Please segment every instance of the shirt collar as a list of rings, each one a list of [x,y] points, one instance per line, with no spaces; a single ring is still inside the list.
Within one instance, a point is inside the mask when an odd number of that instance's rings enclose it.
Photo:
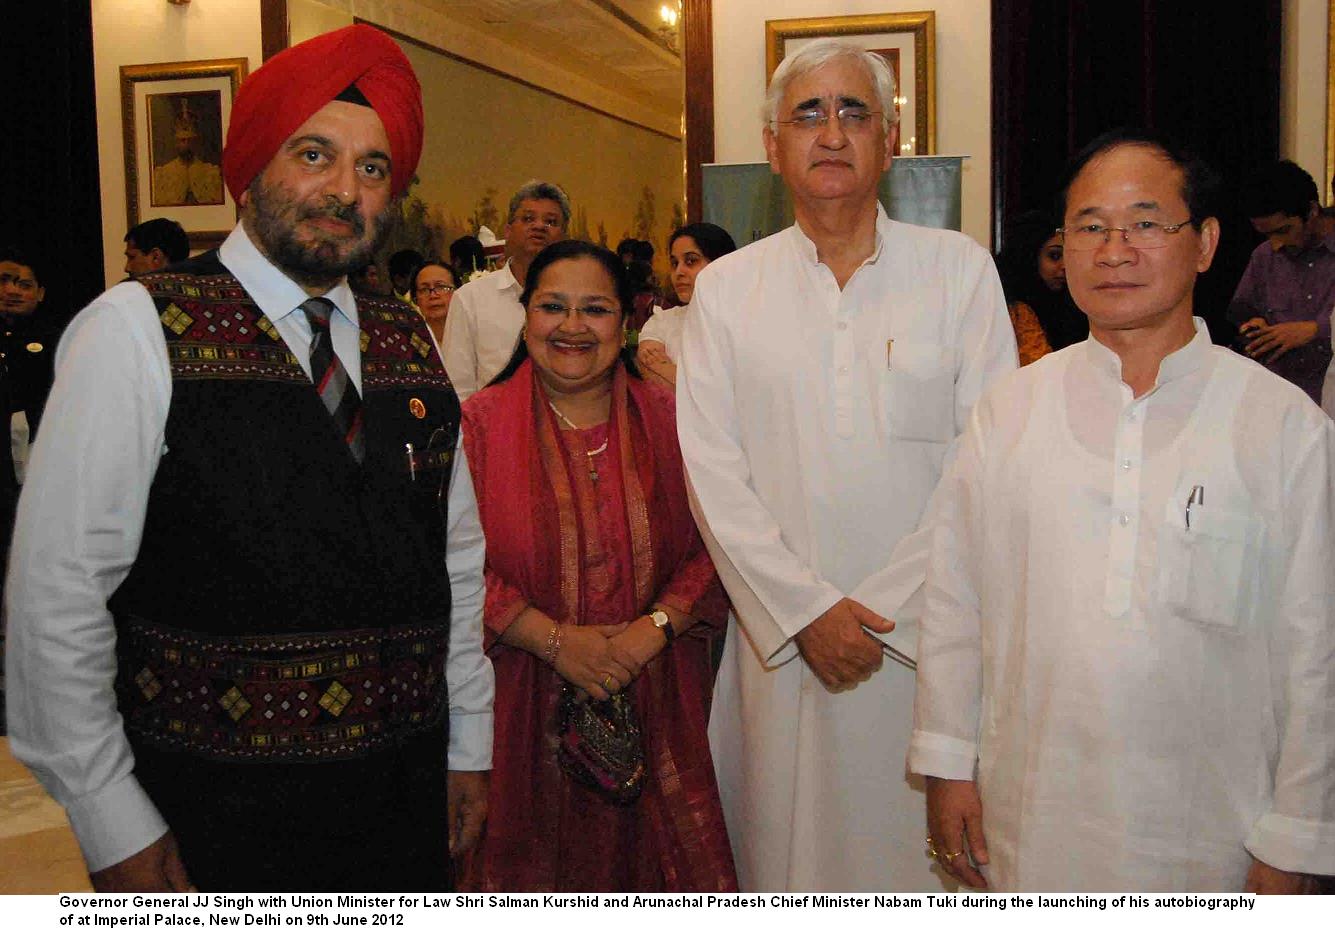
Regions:
[[[499,286],[501,290],[508,290],[513,289],[517,292],[522,291],[522,287],[516,277],[512,269],[512,261],[508,260],[506,264],[502,269],[498,278]]]
[[[219,259],[241,284],[265,316],[273,323],[283,319],[298,309],[309,297],[307,292],[281,271],[260,252],[247,232],[244,224],[238,224],[219,248]],[[343,277],[335,286],[322,295],[333,303],[338,311],[356,327],[359,323],[352,291]]]
[[[1195,332],[1191,340],[1182,347],[1164,357],[1161,361],[1155,384],[1150,392],[1167,383],[1187,376],[1205,366],[1212,344],[1207,325],[1201,317],[1193,317]],[[1088,338],[1088,354],[1090,362],[1097,370],[1113,377],[1120,383],[1122,378],[1121,361],[1118,355],[1100,342],[1091,334]]]
[[[876,205],[876,231],[875,246],[872,253],[863,263],[868,264],[875,264],[879,258],[883,246],[893,226],[892,222],[878,201]],[[803,231],[800,225],[795,222],[791,229],[794,241],[794,246],[802,260],[812,265],[819,264],[818,251],[814,243]]]

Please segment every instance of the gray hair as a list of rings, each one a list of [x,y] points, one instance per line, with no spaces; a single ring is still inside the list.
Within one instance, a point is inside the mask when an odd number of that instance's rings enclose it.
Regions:
[[[809,43],[796,52],[785,57],[772,76],[763,108],[763,120],[773,132],[777,133],[778,114],[788,87],[795,80],[838,60],[852,60],[860,63],[867,71],[872,82],[881,111],[883,131],[888,132],[891,125],[898,123],[899,119],[894,78],[886,61],[879,55],[848,42],[832,38],[822,38]]]
[[[526,200],[549,200],[558,204],[561,209],[563,217],[563,227],[568,226],[571,218],[571,210],[568,197],[561,187],[553,183],[532,179],[524,184],[513,196],[510,201],[507,222],[513,222],[521,203]]]

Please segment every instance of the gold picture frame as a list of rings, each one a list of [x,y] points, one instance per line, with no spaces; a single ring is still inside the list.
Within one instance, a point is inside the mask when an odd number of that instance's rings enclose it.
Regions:
[[[794,42],[826,37],[839,37],[885,55],[896,50],[900,75],[911,66],[911,82],[907,77],[899,83],[901,122],[901,151],[907,154],[935,154],[937,149],[935,110],[935,15],[933,11],[772,20],[766,21],[766,84]]]
[[[221,179],[221,149],[237,90],[248,74],[248,59],[237,58],[121,66],[120,73],[127,221],[128,229],[149,218],[168,217],[180,222],[195,249],[218,246],[235,224],[238,210]]]

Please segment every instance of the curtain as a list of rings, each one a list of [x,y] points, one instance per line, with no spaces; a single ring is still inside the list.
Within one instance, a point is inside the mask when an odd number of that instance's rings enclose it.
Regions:
[[[104,289],[97,123],[94,87],[91,0],[43,0],[5,4],[5,55],[0,58],[0,89],[4,89],[5,145],[0,185],[0,243],[19,245],[38,261],[46,291],[43,309],[54,318],[66,319]],[[119,121],[100,134],[120,142]]]
[[[1167,134],[1196,150],[1224,177],[1223,241],[1213,267],[1197,284],[1196,312],[1210,319],[1212,333],[1258,239],[1236,207],[1236,185],[1255,167],[1279,157],[1280,62],[1282,38],[1281,0],[1258,0],[1242,5],[1151,0],[992,0],[993,243],[996,250],[1003,222],[1026,209],[1050,207],[1068,159],[1096,135],[1120,125],[1144,126]]]

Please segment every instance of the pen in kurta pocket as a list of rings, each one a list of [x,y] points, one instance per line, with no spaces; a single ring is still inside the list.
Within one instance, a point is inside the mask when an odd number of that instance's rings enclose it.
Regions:
[[[1185,524],[1186,530],[1190,531],[1191,523],[1190,515],[1193,505],[1199,506],[1203,506],[1204,490],[1202,485],[1194,485],[1187,499],[1185,509]]]

